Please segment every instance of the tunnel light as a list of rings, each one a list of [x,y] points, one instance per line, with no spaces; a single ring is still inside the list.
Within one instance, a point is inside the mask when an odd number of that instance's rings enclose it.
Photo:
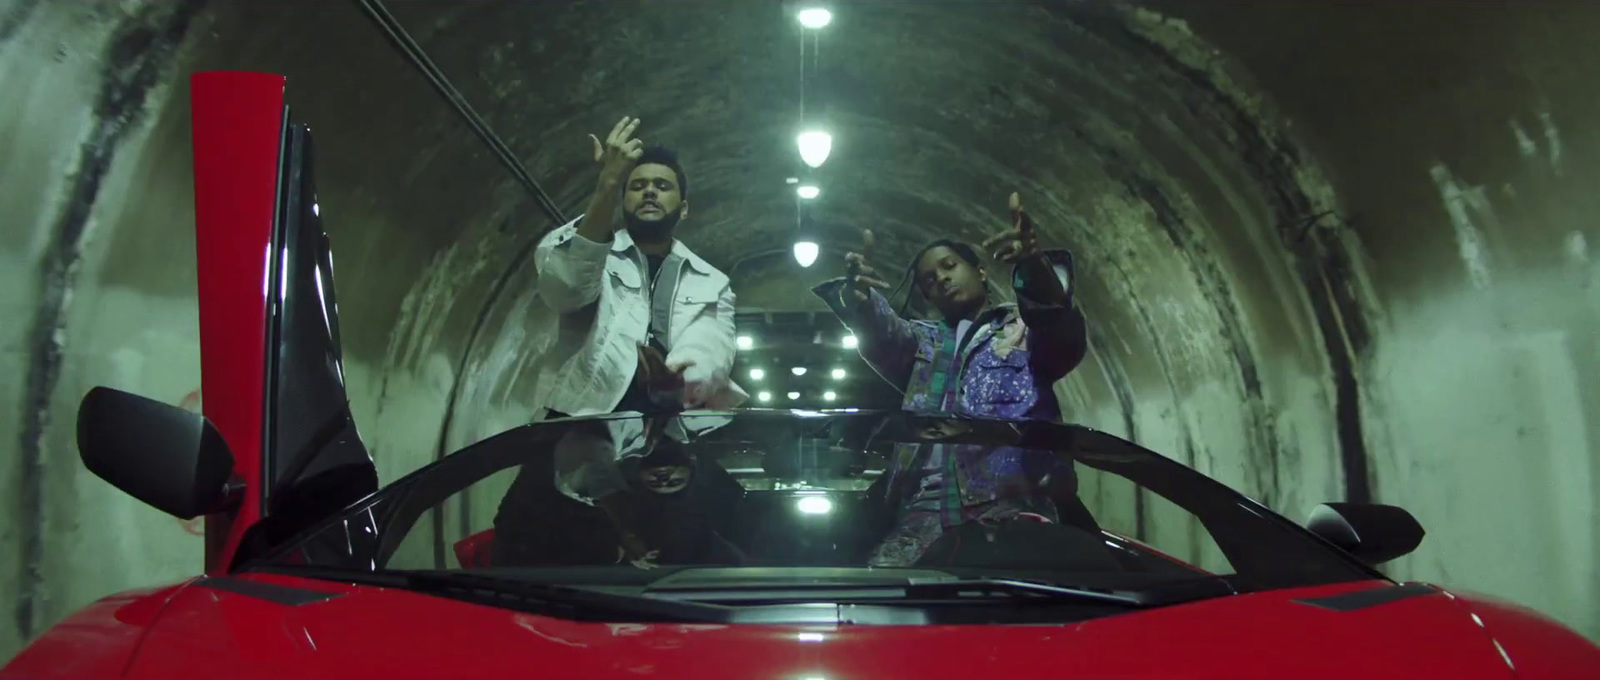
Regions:
[[[801,185],[797,187],[796,192],[799,198],[807,200],[815,199],[820,195],[820,191],[819,187],[812,185]]]
[[[796,507],[799,512],[803,514],[814,515],[821,515],[830,513],[833,508],[833,503],[829,498],[821,496],[805,496],[798,499],[796,503]]]
[[[816,130],[808,130],[797,136],[797,143],[802,160],[810,167],[819,168],[827,159],[831,150],[832,139],[830,134],[824,131]]]
[[[858,347],[858,339],[852,334],[848,334],[842,337],[842,346],[848,349],[852,349]]]
[[[746,335],[741,335],[736,338],[736,343],[739,350],[749,350],[753,348],[753,337]]]
[[[786,396],[790,400],[797,400],[800,396],[800,392],[788,392]]]
[[[847,374],[845,369],[841,368],[836,368],[831,371],[831,375],[832,379],[837,380],[841,380],[845,378]]]
[[[757,394],[757,399],[759,402],[766,403],[772,401],[772,393],[767,391],[762,391]]]
[[[797,241],[793,247],[794,256],[797,262],[803,267],[809,267],[815,262],[819,254],[819,246],[815,242],[809,241]]]
[[[823,395],[824,401],[831,402],[835,401],[837,398],[837,394],[833,391],[826,391]]]
[[[797,13],[797,18],[804,27],[811,29],[820,29],[830,24],[832,16],[829,10],[822,8],[806,8]]]
[[[313,203],[313,212],[314,216],[320,217],[320,208],[318,203]]]
[[[760,381],[764,379],[765,375],[764,369],[756,368],[750,370],[748,375],[752,381]]]
[[[791,367],[791,373],[796,376],[802,376],[806,374],[807,370],[805,367],[797,367]]]

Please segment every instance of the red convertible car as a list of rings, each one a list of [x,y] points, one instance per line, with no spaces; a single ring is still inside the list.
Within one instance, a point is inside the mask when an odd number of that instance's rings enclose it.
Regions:
[[[613,416],[558,420],[516,428],[461,450],[382,488],[346,404],[330,253],[314,189],[311,135],[285,108],[285,79],[267,74],[207,73],[192,77],[204,415],[101,387],[85,396],[78,421],[79,452],[86,467],[122,490],[178,518],[206,517],[206,574],[176,584],[106,597],[54,626],[0,670],[2,678],[432,678],[453,677],[870,679],[875,678],[1420,678],[1545,680],[1600,677],[1600,647],[1526,608],[1420,583],[1395,583],[1374,567],[1417,548],[1424,531],[1406,511],[1390,506],[1336,503],[1320,506],[1304,528],[1179,463],[1112,436],[1071,425],[978,421],[899,413],[764,411]]]

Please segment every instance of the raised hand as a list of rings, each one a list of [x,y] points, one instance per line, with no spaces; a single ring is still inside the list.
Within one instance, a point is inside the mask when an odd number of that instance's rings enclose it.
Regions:
[[[1036,257],[1041,254],[1033,222],[1031,218],[1022,206],[1018,193],[1013,192],[1009,199],[1009,206],[1012,217],[1011,228],[986,240],[982,246],[994,259],[1010,264]]]
[[[603,142],[593,134],[589,135],[593,143],[593,155],[596,162],[601,164],[601,182],[613,186],[619,185],[627,176],[643,153],[643,141],[632,137],[640,122],[637,118],[623,117],[614,126]]]
[[[871,252],[874,245],[874,237],[871,230],[864,230],[862,246],[860,252],[850,252],[846,255],[848,287],[858,302],[869,299],[871,288],[888,289],[889,285],[880,279],[876,271],[870,264]]]

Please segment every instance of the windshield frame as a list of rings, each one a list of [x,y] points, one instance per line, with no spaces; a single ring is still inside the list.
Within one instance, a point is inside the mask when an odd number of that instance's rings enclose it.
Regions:
[[[1192,505],[1218,512],[1232,512],[1222,506],[1233,505],[1292,538],[1290,544],[1347,572],[1342,579],[1278,582],[1270,578],[1240,577],[1241,592],[1364,580],[1394,582],[1381,572],[1246,495],[1166,456],[1115,436],[1086,426],[1042,421],[1002,421],[900,412],[847,409],[832,411],[749,409],[734,411],[695,411],[670,416],[679,419],[705,418],[714,423],[766,418],[795,423],[812,422],[821,430],[846,419],[877,419],[872,438],[905,441],[903,433],[932,418],[969,425],[966,434],[942,439],[1049,450],[1072,457],[1079,464],[1123,477],[1169,500],[1198,518],[1241,574],[1235,555],[1250,555],[1252,538],[1214,529]],[[378,572],[423,517],[456,494],[487,477],[525,463],[540,442],[554,443],[572,424],[637,419],[649,416],[629,412],[557,419],[520,425],[472,444],[412,472],[241,563],[235,571],[278,571],[295,566],[290,556],[320,535],[342,525],[352,555],[363,547],[375,552],[371,560],[360,560],[364,567]],[[435,541],[436,562],[444,562],[443,542]],[[703,435],[719,429],[715,424],[704,429],[685,428]],[[507,439],[521,440],[518,446],[503,446]],[[690,443],[702,437],[690,433]]]

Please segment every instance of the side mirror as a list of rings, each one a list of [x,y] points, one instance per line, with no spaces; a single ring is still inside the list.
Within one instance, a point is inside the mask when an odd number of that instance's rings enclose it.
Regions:
[[[81,460],[89,471],[140,501],[179,518],[187,519],[225,509],[228,485],[235,461],[219,432],[205,417],[164,403],[109,388],[94,387],[80,403],[77,426],[77,442]]]
[[[1406,510],[1397,506],[1355,503],[1326,503],[1313,510],[1306,526],[1310,531],[1368,564],[1377,565],[1411,553],[1419,546],[1425,535],[1425,531],[1417,520]]]

